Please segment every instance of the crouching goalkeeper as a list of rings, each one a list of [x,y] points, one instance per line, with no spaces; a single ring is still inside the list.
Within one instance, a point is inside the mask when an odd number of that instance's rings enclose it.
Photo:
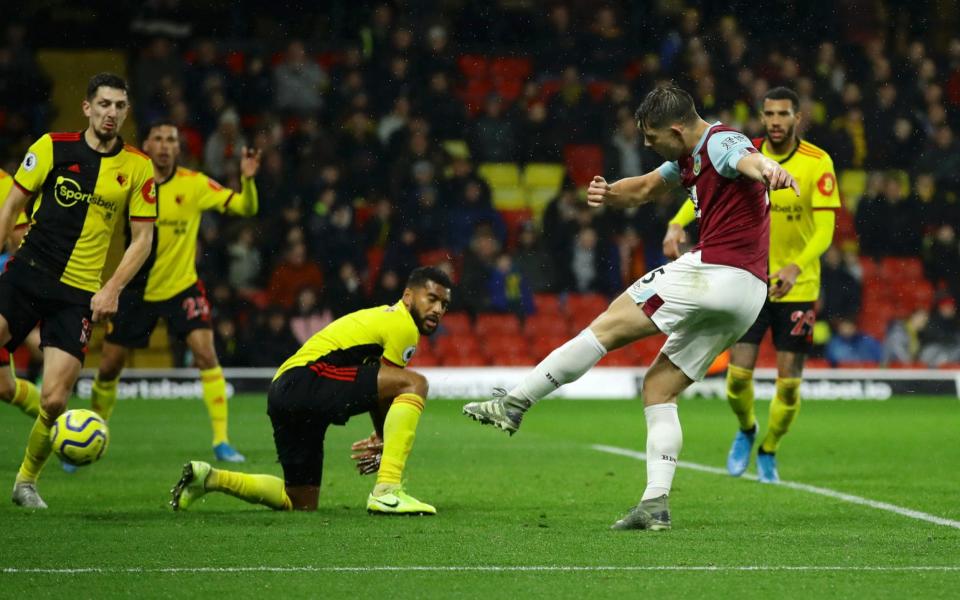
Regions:
[[[206,462],[191,461],[184,466],[181,478],[172,490],[171,504],[175,511],[189,508],[207,493],[217,491],[278,510],[316,510],[321,482],[325,432],[330,425],[343,425],[351,417],[369,411],[377,431],[370,439],[353,444],[361,473],[377,472],[377,481],[367,500],[367,511],[378,514],[433,515],[437,509],[407,494],[400,483],[405,463],[411,449],[429,385],[423,375],[404,369],[414,354],[420,335],[432,335],[450,304],[451,282],[445,273],[433,267],[419,267],[411,273],[401,299],[395,304],[360,310],[342,317],[315,334],[278,369],[268,393],[268,413],[273,427],[275,444],[284,479],[269,475],[243,473],[214,468]]]

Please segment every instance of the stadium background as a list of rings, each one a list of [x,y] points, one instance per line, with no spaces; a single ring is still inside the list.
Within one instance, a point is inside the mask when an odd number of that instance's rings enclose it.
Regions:
[[[126,5],[92,2],[81,11],[65,1],[28,5],[4,28],[0,57],[0,160],[12,173],[30,142],[45,131],[80,128],[79,100],[90,73],[114,70],[128,77],[135,109],[124,136],[138,142],[145,125],[160,118],[177,122],[183,141],[182,164],[205,171],[230,187],[238,187],[237,151],[245,143],[265,151],[260,177],[261,215],[245,221],[205,215],[197,264],[213,300],[218,353],[226,367],[274,367],[313,331],[352,309],[397,299],[406,273],[417,264],[440,264],[457,280],[455,305],[440,334],[419,349],[414,366],[531,365],[592,319],[623,286],[664,261],[660,247],[664,227],[683,197],[667,197],[633,211],[588,210],[582,200],[586,180],[599,172],[611,179],[642,173],[660,162],[643,148],[631,116],[646,90],[671,79],[691,91],[702,114],[760,136],[757,102],[768,88],[785,84],[799,91],[805,120],[802,135],[832,154],[843,200],[833,247],[824,258],[818,349],[810,367],[958,367],[960,334],[956,314],[960,261],[960,150],[954,134],[960,121],[960,38],[955,33],[959,12],[954,2],[765,4],[760,12],[746,2],[609,2],[335,2],[313,11],[289,2],[239,2],[204,3],[172,0]],[[160,329],[132,362],[135,367],[189,367],[191,359]],[[609,355],[603,366],[648,365],[662,341],[654,338]],[[841,321],[852,321],[870,340],[835,333]],[[773,349],[765,343],[759,365],[773,365]],[[86,367],[97,365],[96,339]]]

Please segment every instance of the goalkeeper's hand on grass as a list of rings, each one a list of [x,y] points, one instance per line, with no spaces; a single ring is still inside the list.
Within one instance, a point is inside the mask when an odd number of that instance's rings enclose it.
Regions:
[[[354,453],[351,454],[351,458],[356,461],[356,468],[361,475],[366,475],[375,473],[379,470],[382,454],[383,446],[383,442],[379,436],[374,432],[368,437],[353,443],[350,448]]]

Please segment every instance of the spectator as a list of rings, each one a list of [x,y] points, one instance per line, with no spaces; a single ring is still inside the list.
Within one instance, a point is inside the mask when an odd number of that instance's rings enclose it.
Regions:
[[[306,246],[301,242],[296,242],[289,247],[282,262],[278,265],[272,274],[266,291],[269,301],[273,304],[286,309],[292,308],[299,290],[304,287],[312,287],[316,289],[323,289],[324,277],[322,272],[316,264],[307,260]]]
[[[393,305],[402,297],[403,291],[403,283],[397,272],[391,269],[382,269],[380,273],[370,299],[370,306]]]
[[[529,221],[523,224],[518,238],[517,247],[513,253],[513,262],[533,292],[538,293],[543,292],[556,293],[558,289],[556,269],[554,260],[546,250],[540,238],[538,230],[534,223]]]
[[[495,266],[490,272],[488,282],[488,293],[490,300],[489,308],[495,311],[513,313],[522,318],[534,312],[533,296],[529,285],[521,271],[517,269],[510,254],[503,252],[496,258]]]
[[[216,353],[222,367],[244,367],[250,364],[250,354],[239,336],[237,323],[234,319],[228,317],[216,320],[214,341]]]
[[[335,276],[329,284],[325,296],[325,303],[333,313],[334,319],[365,307],[366,303],[362,290],[360,277],[354,264],[346,262],[339,266]]]
[[[934,174],[938,187],[942,186],[945,190],[960,191],[960,146],[955,142],[953,131],[949,125],[942,125],[937,128],[933,136],[917,159],[916,168],[921,171]]]
[[[474,124],[471,137],[472,141],[471,146],[473,155],[481,162],[511,162],[517,159],[516,151],[518,139],[518,130],[513,118],[506,109],[503,99],[494,95],[488,98],[484,105],[484,113]]]
[[[621,287],[619,264],[616,248],[604,240],[600,239],[596,229],[592,227],[585,227],[578,232],[571,256],[570,271],[573,277],[571,290],[579,292],[593,292],[609,295]]]
[[[286,314],[282,308],[276,305],[268,307],[255,333],[256,347],[256,352],[251,352],[252,366],[277,368],[298,350],[299,345],[290,328]]]
[[[528,106],[520,127],[521,131],[519,161],[524,162],[559,162],[561,157],[559,137],[557,131],[549,121],[546,106],[542,101],[537,100]]]
[[[322,106],[322,94],[328,82],[327,75],[319,65],[308,58],[304,44],[299,40],[294,40],[288,45],[285,60],[274,68],[274,86],[276,107],[282,111],[299,115],[315,114]]]
[[[954,228],[947,223],[938,227],[933,234],[926,242],[923,254],[925,274],[927,278],[935,287],[942,286],[946,287],[954,298],[960,298],[960,248]]]
[[[459,298],[458,304],[472,314],[476,314],[490,309],[492,302],[490,294],[492,273],[495,267],[495,262],[500,253],[501,246],[498,240],[488,228],[481,228],[472,236],[469,249],[465,252],[459,287],[459,293],[454,298]]]
[[[845,363],[879,363],[883,358],[883,348],[877,340],[866,334],[859,331],[856,322],[850,318],[839,318],[836,324],[836,329],[826,346],[826,358],[833,367],[841,366]]]
[[[238,161],[242,147],[246,146],[246,142],[239,127],[239,117],[234,110],[229,109],[220,114],[219,123],[217,129],[207,140],[204,150],[204,158],[205,170],[208,174],[216,179],[223,179],[227,173],[227,163],[234,163]]]
[[[254,290],[258,285],[262,263],[261,254],[255,243],[255,233],[253,227],[248,225],[241,229],[235,242],[228,247],[228,257],[229,261],[228,274],[228,280],[233,287],[243,292]]]
[[[466,242],[472,238],[475,231],[482,225],[486,225],[501,243],[505,238],[505,226],[502,216],[493,207],[489,199],[485,199],[483,186],[475,180],[468,180],[464,188],[462,197],[453,198],[448,217],[445,246],[459,252],[463,249]]]
[[[330,323],[334,318],[330,309],[320,304],[318,291],[311,287],[304,287],[298,292],[293,313],[290,319],[290,328],[299,344],[303,344],[314,334]]]
[[[960,323],[958,323],[956,301],[951,296],[944,296],[937,301],[935,309],[930,317],[928,326],[924,329],[920,335],[922,346],[919,357],[921,361],[931,367],[939,367],[947,363],[960,362]]]
[[[857,262],[856,256],[852,255],[847,261],[838,246],[832,246],[823,254],[821,272],[821,286],[819,316],[822,320],[833,321],[840,318],[852,318],[859,313],[861,305],[861,283],[850,268],[850,261]]]
[[[924,309],[917,309],[911,313],[907,319],[897,319],[891,322],[883,342],[883,365],[896,364],[911,364],[919,359],[921,348],[921,337],[929,321],[929,312]]]

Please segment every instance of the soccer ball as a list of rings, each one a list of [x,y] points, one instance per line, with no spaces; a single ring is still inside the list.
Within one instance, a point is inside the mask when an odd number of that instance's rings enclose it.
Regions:
[[[63,462],[76,466],[88,465],[100,459],[107,449],[109,438],[108,428],[104,420],[96,413],[90,410],[83,409],[67,410],[57,418],[51,430],[50,438],[54,451]]]

